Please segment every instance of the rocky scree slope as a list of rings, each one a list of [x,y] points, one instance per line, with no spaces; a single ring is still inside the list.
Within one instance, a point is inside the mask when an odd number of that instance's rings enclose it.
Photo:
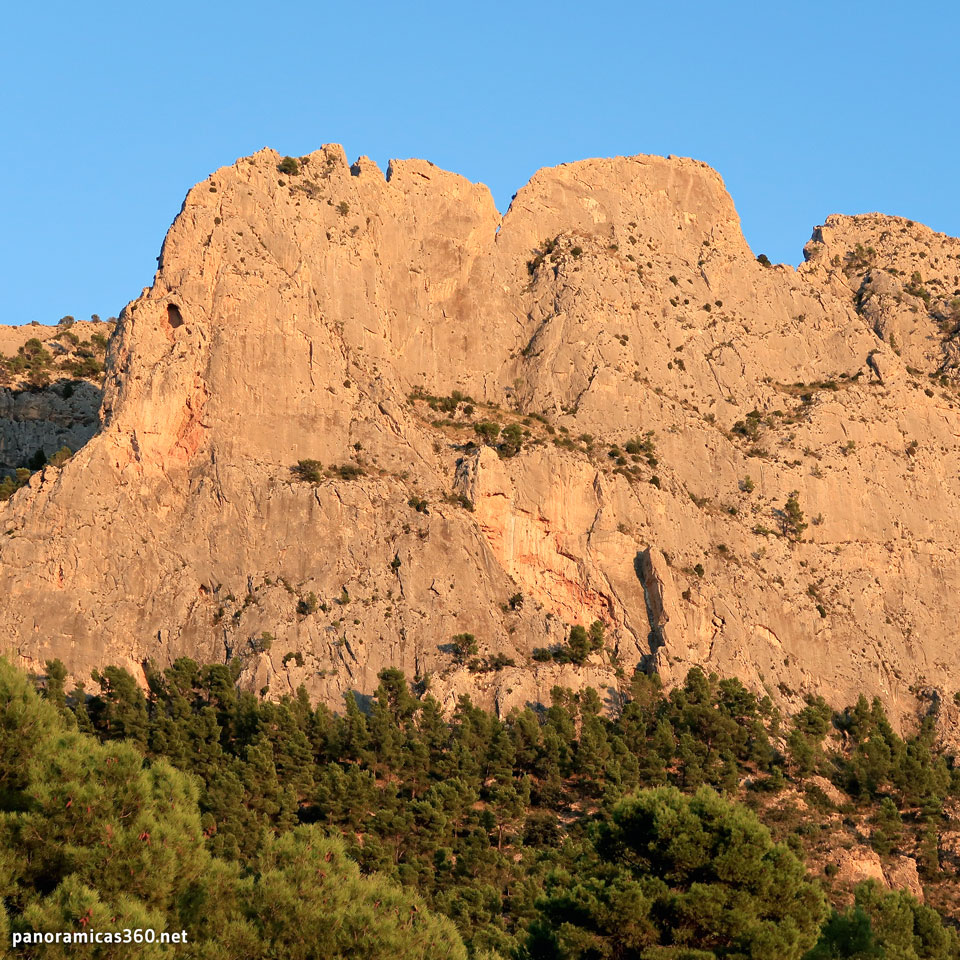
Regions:
[[[305,686],[333,704],[346,689],[369,693],[381,668],[396,665],[446,699],[464,692],[500,708],[549,698],[552,685],[593,685],[612,694],[637,664],[676,680],[694,663],[738,677],[790,709],[815,692],[838,704],[876,693],[901,720],[937,697],[949,724],[960,659],[951,631],[960,611],[957,344],[960,314],[960,242],[893,216],[832,217],[815,231],[800,269],[758,262],[742,236],[736,211],[717,172],[694,160],[642,156],[584,161],[537,172],[501,218],[487,188],[419,160],[393,162],[385,175],[366,157],[350,165],[340,147],[330,146],[292,162],[267,149],[220,170],[191,190],[167,236],[153,285],[123,311],[109,352],[99,434],[61,469],[47,468],[0,508],[0,633],[5,648],[35,670],[57,655],[79,674],[106,663],[243,657],[250,682],[272,695]],[[534,650],[563,644],[571,624],[604,623],[606,646],[579,665],[534,659]],[[456,662],[450,638],[467,632],[477,639],[474,667]]]

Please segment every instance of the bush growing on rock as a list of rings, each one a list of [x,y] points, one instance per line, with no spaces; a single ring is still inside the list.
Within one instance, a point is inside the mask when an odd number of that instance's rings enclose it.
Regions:
[[[268,653],[272,647],[275,639],[271,633],[267,632],[263,632],[260,637],[250,639],[249,643],[251,651],[255,654]]]
[[[13,476],[4,477],[0,482],[0,501],[8,500],[17,490],[26,485],[29,480],[31,473],[30,469],[22,468],[18,468]]]
[[[61,363],[60,368],[64,371],[79,379],[97,379],[103,372],[104,368],[102,363],[92,357],[78,357],[76,358],[69,358]]]
[[[501,457],[506,458],[514,456],[520,451],[523,441],[523,431],[520,425],[516,423],[511,423],[500,432],[500,442],[498,446],[498,452]]]
[[[785,536],[792,540],[797,541],[801,540],[804,531],[808,525],[805,521],[803,512],[799,503],[799,491],[792,491],[789,495],[782,512],[782,529]]]
[[[310,591],[307,596],[299,599],[297,603],[297,613],[302,616],[308,616],[316,612],[319,608],[319,601],[316,594]]]
[[[477,435],[481,437],[484,442],[491,444],[497,440],[501,430],[500,424],[488,421],[485,421],[474,424],[474,429]]]
[[[306,482],[315,483],[319,483],[324,477],[322,465],[320,461],[313,459],[301,459],[295,466],[291,467],[291,472],[296,479]]]
[[[62,467],[73,455],[73,453],[68,446],[63,446],[58,450],[49,458],[48,463],[49,465],[57,468]]]
[[[469,657],[475,656],[478,652],[478,645],[474,634],[464,632],[456,635],[451,640],[455,662],[459,664],[465,663]]]
[[[560,663],[571,663],[579,666],[585,663],[590,654],[603,648],[604,640],[604,624],[600,621],[594,621],[589,628],[589,632],[581,625],[574,625],[571,629],[566,642],[553,648],[537,648],[532,652],[532,656],[535,661],[541,662],[554,661]]]
[[[334,476],[340,479],[355,479],[366,475],[365,470],[357,464],[347,463],[340,465],[332,465],[329,470]]]

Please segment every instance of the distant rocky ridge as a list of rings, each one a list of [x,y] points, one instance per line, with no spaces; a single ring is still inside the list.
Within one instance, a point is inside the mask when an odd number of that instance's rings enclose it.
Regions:
[[[271,695],[306,686],[335,705],[345,689],[370,692],[382,667],[397,665],[447,700],[463,692],[501,708],[548,699],[552,685],[595,686],[611,695],[638,664],[675,681],[694,663],[740,678],[791,710],[817,692],[836,705],[877,693],[900,720],[937,701],[946,727],[955,722],[960,653],[952,638],[960,607],[960,423],[957,334],[960,318],[960,242],[899,217],[833,216],[815,230],[800,269],[758,262],[718,174],[699,161],[645,156],[583,161],[537,172],[501,218],[487,188],[418,160],[392,162],[386,176],[366,157],[350,165],[340,147],[331,146],[294,161],[267,150],[222,169],[191,190],[165,241],[155,283],[123,311],[108,354],[100,432],[61,469],[47,467],[0,508],[0,630],[4,647],[33,669],[57,655],[79,674],[106,663],[245,657],[248,681]],[[605,624],[604,646],[579,663],[561,662],[570,624]],[[454,636],[473,635],[476,655],[458,657]]]
[[[0,327],[0,477],[12,475],[18,469],[30,469],[65,447],[73,451],[84,445],[98,430],[106,344],[116,324],[102,321],[73,322],[71,317],[54,327],[35,324]]]

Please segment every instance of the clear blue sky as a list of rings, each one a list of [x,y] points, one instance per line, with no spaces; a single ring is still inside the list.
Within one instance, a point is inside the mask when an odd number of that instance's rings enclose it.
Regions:
[[[216,168],[266,145],[296,156],[328,142],[342,142],[351,158],[365,153],[384,165],[390,157],[421,156],[490,186],[500,209],[538,167],[593,156],[640,153],[679,154],[706,160],[725,176],[753,250],[796,264],[812,227],[831,213],[877,211],[905,215],[945,232],[960,235],[960,160],[958,50],[960,15],[956,2],[662,2],[499,3],[262,2],[64,3],[54,0],[6,5],[0,47],[0,323],[53,322],[63,315],[115,314],[151,280],[163,236],[189,187]]]

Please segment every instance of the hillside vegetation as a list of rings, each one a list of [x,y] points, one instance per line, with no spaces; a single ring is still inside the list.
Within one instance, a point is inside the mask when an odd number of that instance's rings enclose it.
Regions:
[[[111,667],[96,675],[94,695],[64,689],[63,665],[53,661],[35,682],[0,663],[0,886],[10,931],[148,926],[189,931],[188,957],[528,958],[532,960],[627,958],[953,958],[960,956],[958,937],[935,910],[905,891],[845,882],[837,868],[859,848],[873,850],[884,865],[915,857],[924,885],[916,894],[952,913],[956,867],[937,852],[947,807],[960,789],[960,772],[936,744],[930,721],[904,741],[893,732],[879,703],[859,703],[839,713],[814,700],[788,724],[740,684],[692,670],[683,685],[665,697],[656,679],[640,674],[608,718],[595,691],[555,690],[547,711],[516,711],[502,721],[463,698],[448,720],[428,692],[412,690],[399,671],[386,670],[366,713],[348,695],[343,713],[311,706],[304,690],[273,704],[237,688],[235,668],[181,660],[165,670],[149,670],[146,694],[125,670]],[[44,946],[24,956],[69,956]]]

